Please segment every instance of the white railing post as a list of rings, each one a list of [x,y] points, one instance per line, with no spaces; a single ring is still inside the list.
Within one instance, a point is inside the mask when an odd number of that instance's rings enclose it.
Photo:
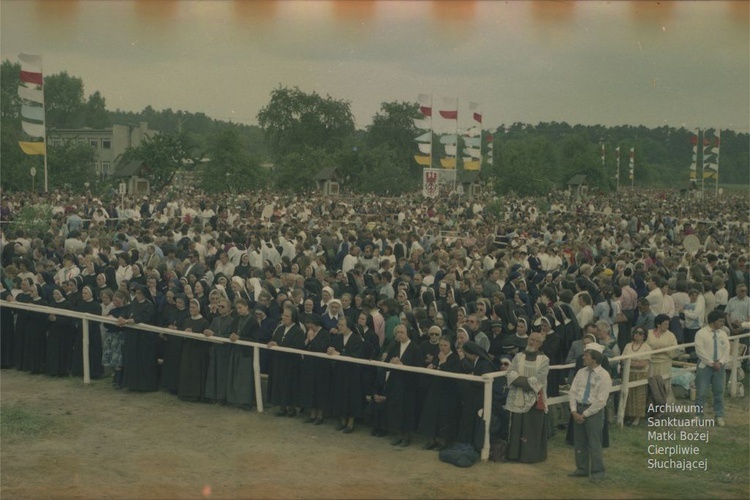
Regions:
[[[493,378],[485,377],[484,384],[484,389],[483,420],[485,433],[484,434],[484,441],[481,453],[481,459],[483,462],[487,462],[489,458],[490,444],[490,426],[492,411],[492,396]]]
[[[621,384],[621,391],[617,415],[617,423],[620,428],[623,428],[624,424],[624,415],[630,386],[629,377],[630,379],[631,358],[626,358],[623,363],[623,368]]]
[[[89,320],[86,318],[82,318],[82,345],[83,379],[84,384],[91,384],[90,374],[89,351]]]
[[[732,345],[730,350],[731,358],[731,366],[729,382],[729,394],[731,398],[736,397],[737,393],[737,384],[738,386],[737,374],[739,362],[739,352],[740,340],[737,338],[732,341]]]
[[[253,345],[253,368],[255,389],[256,399],[256,405],[258,413],[263,413],[264,409],[263,401],[262,386],[261,382],[260,371],[259,347]]]

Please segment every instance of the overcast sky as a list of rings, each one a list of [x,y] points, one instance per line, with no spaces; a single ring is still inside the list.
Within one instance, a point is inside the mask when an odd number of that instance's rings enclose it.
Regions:
[[[748,2],[713,2],[581,1],[577,2],[409,1],[296,1],[80,0],[0,0],[0,53],[15,63],[20,52],[43,55],[45,75],[65,71],[84,80],[86,95],[98,90],[106,98],[108,109],[139,111],[146,106],[205,113],[214,118],[252,124],[275,86],[293,86],[351,102],[358,129],[367,126],[383,101],[416,101],[419,94],[433,94],[435,108],[440,109],[443,97],[459,98],[459,127],[470,127],[468,101],[481,102],[485,128],[516,122],[564,121],[573,124],[670,126],[731,128],[746,133],[750,127],[750,42]]]

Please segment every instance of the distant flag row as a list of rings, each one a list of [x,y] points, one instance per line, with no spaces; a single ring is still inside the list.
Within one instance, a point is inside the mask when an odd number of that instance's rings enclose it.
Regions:
[[[718,179],[720,148],[720,130],[708,129],[701,133],[701,129],[696,129],[696,133],[690,139],[692,146],[692,160],[689,168],[690,172],[689,176],[691,181],[698,179],[698,159],[699,143],[702,144],[702,165],[703,179],[710,178]],[[700,139],[702,134],[702,142]]]
[[[22,101],[21,113],[22,117],[22,127],[24,131],[32,140],[26,141],[19,141],[19,145],[24,152],[29,155],[46,155],[45,138],[45,120],[42,63],[42,55],[19,54],[19,59],[21,63],[20,82],[18,90],[18,94]]]
[[[415,139],[420,153],[414,156],[416,162],[420,165],[426,167],[432,167],[432,145],[433,135],[432,130],[433,104],[432,95],[420,94],[418,99],[420,112],[423,117],[414,119],[415,128],[426,131]],[[481,157],[482,135],[481,127],[482,119],[481,104],[469,101],[469,108],[473,120],[479,124],[470,128],[462,134],[465,146],[462,152],[464,170],[479,170],[481,166]],[[445,157],[440,158],[441,167],[447,169],[456,169],[458,153],[458,133],[441,136],[439,140],[445,151]],[[442,109],[437,111],[444,120],[458,120],[458,98],[442,98]],[[486,160],[492,163],[492,136],[488,134],[485,139],[489,149]]]

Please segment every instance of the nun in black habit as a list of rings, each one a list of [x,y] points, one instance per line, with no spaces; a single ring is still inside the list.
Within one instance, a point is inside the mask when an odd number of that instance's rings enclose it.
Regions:
[[[164,341],[164,346],[163,361],[161,373],[160,388],[173,394],[177,393],[178,386],[179,372],[182,350],[182,338],[175,335],[171,335],[159,334]],[[165,326],[170,329],[183,331],[185,322],[190,316],[188,308],[188,298],[183,294],[179,294],[175,296],[175,310],[173,315],[169,320],[169,324]]]
[[[98,379],[102,377],[104,373],[104,368],[102,362],[102,340],[100,323],[89,321],[89,371],[91,379]],[[81,291],[82,300],[78,303],[77,311],[102,316],[102,305],[94,299],[94,291],[92,287],[88,285],[84,285]],[[71,372],[73,376],[83,376],[83,346],[82,329],[83,325],[81,320],[77,321],[79,329],[73,344],[73,348],[72,367]]]
[[[226,399],[228,403],[247,410],[251,409],[255,401],[254,359],[253,354],[254,349],[251,347],[233,344],[229,344],[229,354],[227,378]],[[248,301],[240,297],[236,302],[237,315],[235,316],[231,325],[229,338],[233,342],[237,341],[258,342],[260,325],[258,321],[254,318]]]
[[[184,337],[180,337],[182,344],[177,393],[179,398],[188,401],[201,401],[205,395],[206,383],[209,359],[209,343],[202,340]],[[183,324],[183,331],[204,335],[211,325],[207,319],[202,316],[198,299],[192,299],[189,303],[190,316]]]
[[[74,318],[60,315],[50,314],[49,316],[47,345],[46,368],[47,374],[51,376],[68,376],[70,369],[74,338],[76,331]],[[53,302],[48,306],[64,310],[73,311],[74,309],[72,305],[65,297],[59,288],[55,288],[52,293]]]
[[[146,291],[144,285],[135,285],[135,296],[130,308],[128,318],[118,318],[118,325],[124,327],[124,336],[123,359],[124,363],[123,386],[133,391],[149,392],[158,390],[159,384],[159,371],[157,355],[158,334],[154,332],[126,327],[135,323],[153,325],[156,320],[156,313],[154,305],[146,299]]]
[[[209,358],[205,394],[206,399],[212,402],[221,404],[227,401],[227,386],[231,345],[227,343],[211,343],[209,350]],[[227,299],[220,299],[218,306],[219,314],[213,318],[209,327],[205,334],[210,337],[229,338],[231,334],[235,319],[231,314],[231,305]]]
[[[47,314],[43,313],[28,311],[22,311],[26,317],[23,326],[25,334],[24,340],[23,361],[23,370],[35,374],[44,373],[46,361],[47,337],[47,327],[48,319]],[[33,284],[29,286],[29,293],[30,303],[34,305],[45,306],[48,305],[41,296],[41,286]]]
[[[340,418],[340,423],[336,429],[348,434],[353,432],[355,419],[363,416],[365,397],[361,375],[361,365],[353,363],[334,361],[331,385],[330,410],[331,415]],[[342,356],[361,358],[364,350],[364,339],[353,331],[354,326],[353,322],[345,317],[340,317],[338,323],[336,334],[331,334],[331,345],[326,352],[335,359]]]
[[[275,415],[295,417],[296,413],[296,408],[299,404],[299,382],[301,363],[301,358],[299,354],[271,351],[271,356],[267,389],[268,393],[268,399],[271,405],[279,406],[279,410]],[[293,307],[284,307],[281,316],[281,322],[273,334],[272,340],[267,344],[269,348],[278,346],[299,349],[305,349],[305,334],[298,325],[298,310]]]
[[[418,380],[417,373],[392,369],[387,371],[384,391],[385,401],[386,424],[389,431],[397,435],[391,445],[405,447],[411,443],[411,434],[417,427],[416,405]],[[384,362],[399,365],[418,367],[424,367],[424,360],[421,350],[417,344],[409,339],[406,326],[399,323],[394,329],[394,340],[389,347]]]
[[[310,410],[310,417],[304,422],[319,425],[324,421],[324,410],[328,408],[331,389],[331,361],[320,357],[303,356],[300,381],[300,406]],[[322,327],[322,319],[318,314],[310,313],[305,315],[304,321],[306,329],[305,348],[309,352],[326,353],[331,344],[331,334]]]

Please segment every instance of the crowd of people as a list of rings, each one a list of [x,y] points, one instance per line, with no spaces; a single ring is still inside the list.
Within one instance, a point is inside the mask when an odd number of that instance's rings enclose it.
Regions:
[[[544,461],[549,431],[547,398],[570,386],[571,394],[587,384],[580,374],[605,372],[614,381],[622,374],[614,356],[640,353],[631,363],[630,380],[668,374],[682,344],[696,342],[683,356],[697,363],[698,402],[703,404],[712,386],[717,423],[724,426],[722,377],[729,356],[727,335],[746,332],[750,318],[747,196],[687,197],[678,192],[634,191],[576,197],[556,191],[541,199],[484,196],[426,199],[416,195],[388,198],[365,195],[328,197],[312,193],[294,196],[266,192],[211,196],[190,188],[182,191],[171,190],[123,203],[62,192],[45,195],[2,195],[2,299],[117,318],[117,323],[92,324],[89,349],[91,378],[112,377],[113,387],[139,391],[166,390],[185,400],[254,408],[253,349],[231,342],[219,344],[132,328],[141,323],[200,334],[328,354],[328,359],[262,349],[259,369],[268,375],[267,398],[279,417],[301,416],[312,426],[331,418],[340,432],[353,433],[358,422],[369,423],[373,437],[391,434],[394,446],[409,446],[415,432],[425,436],[427,450],[478,441],[477,413],[484,399],[481,384],[337,361],[345,356],[473,375],[506,371],[495,383],[491,437],[508,441],[507,458],[524,462]],[[2,367],[55,376],[81,376],[83,369],[80,321],[66,316],[2,308]],[[27,204],[50,206],[53,219],[40,230],[30,230],[19,215]],[[637,425],[646,415],[646,386],[632,390],[627,402],[628,423]],[[575,426],[599,426],[589,407],[570,399]],[[697,248],[684,244],[688,236],[700,243]],[[672,346],[674,351],[653,354],[649,351]],[[601,475],[595,463],[585,474]],[[553,367],[576,362],[571,371]],[[712,350],[717,330],[719,352]]]

